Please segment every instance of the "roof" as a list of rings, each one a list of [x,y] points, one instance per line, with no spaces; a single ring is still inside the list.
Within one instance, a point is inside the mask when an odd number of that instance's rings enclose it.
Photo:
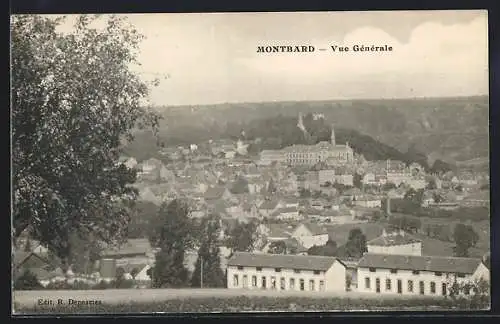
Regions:
[[[131,255],[146,254],[151,252],[152,248],[150,243],[148,239],[129,239],[126,243],[117,248],[115,247],[105,249],[102,253],[103,256]]]
[[[48,264],[50,264],[50,262],[45,258],[34,252],[16,251],[13,256],[13,262],[14,268],[17,268],[21,266],[27,259],[31,257],[35,257],[39,259]]]
[[[323,227],[317,224],[313,223],[304,223],[300,225],[303,225],[310,231],[312,235],[319,235],[328,234],[328,231]]]
[[[481,259],[469,258],[446,257],[434,256],[412,256],[402,255],[372,254],[366,253],[361,259],[358,264],[358,267],[363,268],[369,268],[367,267],[377,268],[407,270],[432,271],[439,272],[473,274],[475,271],[482,261]]]
[[[225,191],[225,187],[209,187],[204,194],[205,199],[218,199],[222,197]]]
[[[228,261],[228,266],[244,266],[255,267],[278,268],[305,270],[321,270],[325,271],[331,268],[337,259],[333,257],[317,256],[288,255],[274,254],[258,254],[243,252],[236,252]]]
[[[397,234],[395,235],[388,235],[384,236],[382,235],[378,237],[367,242],[368,245],[383,246],[391,246],[404,245],[408,244],[421,242],[422,241],[406,234],[402,235],[401,234]]]

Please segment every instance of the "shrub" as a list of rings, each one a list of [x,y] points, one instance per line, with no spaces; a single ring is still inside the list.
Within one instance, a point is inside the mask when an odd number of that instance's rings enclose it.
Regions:
[[[43,287],[38,280],[37,276],[32,272],[28,269],[22,273],[22,275],[17,278],[14,283],[14,289],[17,290],[35,290],[43,288]]]

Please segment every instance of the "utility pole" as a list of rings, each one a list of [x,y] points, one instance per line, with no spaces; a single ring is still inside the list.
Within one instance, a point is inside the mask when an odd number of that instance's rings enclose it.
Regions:
[[[203,257],[204,256],[200,255],[200,285],[202,289],[203,287]]]

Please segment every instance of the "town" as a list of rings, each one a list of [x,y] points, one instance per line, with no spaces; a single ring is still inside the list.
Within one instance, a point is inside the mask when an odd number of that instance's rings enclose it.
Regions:
[[[330,140],[309,145],[297,144],[278,150],[265,150],[253,155],[248,153],[249,142],[244,140],[210,140],[185,147],[163,147],[157,152],[160,157],[139,161],[133,156],[121,156],[119,163],[137,172],[138,211],[133,219],[127,242],[116,247],[101,246],[93,256],[86,252],[82,266],[72,265],[64,272],[51,252],[26,235],[21,235],[14,254],[14,270],[17,277],[22,277],[28,269],[43,288],[64,289],[78,283],[83,288],[95,285],[105,287],[118,280],[129,283],[127,288],[154,288],[153,269],[161,246],[153,244],[149,232],[161,207],[173,201],[180,201],[189,207],[189,218],[201,224],[215,214],[219,230],[217,234],[218,261],[224,280],[216,285],[207,276],[199,244],[186,249],[183,263],[188,271],[192,287],[217,287],[231,289],[257,289],[311,291],[354,291],[368,293],[411,295],[448,295],[453,283],[489,279],[489,174],[467,170],[428,173],[422,165],[394,160],[366,160],[362,154],[355,153],[348,142],[340,144],[336,141],[335,128],[331,126]],[[308,136],[300,114],[296,126]]]

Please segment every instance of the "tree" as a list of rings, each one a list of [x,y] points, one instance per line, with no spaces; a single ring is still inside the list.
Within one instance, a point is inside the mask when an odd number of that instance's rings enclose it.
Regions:
[[[435,179],[430,179],[427,184],[426,187],[427,190],[433,190],[437,188],[437,185]]]
[[[285,242],[283,241],[273,241],[275,242],[271,242],[269,248],[268,253],[275,254],[287,254],[287,247]]]
[[[39,282],[35,274],[28,269],[27,269],[15,280],[14,285],[14,289],[17,290],[37,290],[42,288],[42,286]]]
[[[135,278],[139,273],[141,271],[137,268],[133,268],[130,273],[130,275],[131,275],[134,280]]]
[[[455,244],[454,250],[455,256],[460,257],[468,257],[468,251],[471,247],[475,246],[479,238],[478,234],[474,231],[473,226],[460,223],[455,226],[453,236],[454,240],[456,245]]]
[[[162,216],[164,221],[163,225],[158,229],[158,233],[154,236],[157,241],[152,241],[152,245],[160,248],[156,255],[155,265],[152,273],[153,277],[153,286],[162,288],[169,287],[182,287],[187,283],[188,277],[188,271],[184,266],[184,261],[185,251],[192,248],[195,240],[192,221],[189,217],[189,207],[183,202],[176,199],[169,203],[163,203],[159,212]]]
[[[438,204],[444,200],[444,199],[439,193],[435,192],[434,194],[433,192],[433,198],[434,202]]]
[[[423,198],[424,190],[422,189],[416,190],[412,188],[410,188],[405,194],[404,199],[410,201],[416,206],[421,206]]]
[[[363,253],[367,252],[367,242],[366,237],[363,233],[360,228],[355,228],[350,230],[347,243],[345,245],[346,252],[347,256],[352,257],[362,257]]]
[[[221,230],[220,225],[220,218],[214,215],[212,215],[203,220],[203,230],[201,238],[201,244],[198,250],[198,257],[195,265],[195,269],[192,275],[191,282],[191,287],[201,287],[201,276],[203,279],[203,287],[225,287],[225,276],[222,270],[220,261],[221,259],[218,239]]]
[[[257,238],[257,224],[254,222],[245,223],[237,222],[233,228],[229,232],[229,234],[226,242],[228,246],[232,251],[249,252],[253,252]]]
[[[129,217],[129,208],[138,192],[129,186],[136,178],[135,171],[117,163],[121,150],[122,140],[133,140],[132,131],[137,128],[152,127],[153,131],[157,130],[159,115],[143,105],[142,100],[148,95],[149,85],[141,81],[138,75],[130,71],[130,66],[136,62],[136,51],[142,37],[133,28],[126,26],[124,18],[113,16],[106,20],[106,29],[91,28],[91,24],[97,19],[84,14],[78,18],[73,32],[64,34],[55,30],[64,20],[32,15],[13,16],[11,27],[12,47],[11,89],[12,100],[13,224],[14,237],[18,237],[28,227],[31,236],[56,253],[65,263],[71,249],[69,238],[71,232],[92,233],[99,239],[111,243],[124,237]]]
[[[354,187],[361,189],[362,187],[362,182],[363,176],[356,172],[355,172],[353,176],[353,183]]]

